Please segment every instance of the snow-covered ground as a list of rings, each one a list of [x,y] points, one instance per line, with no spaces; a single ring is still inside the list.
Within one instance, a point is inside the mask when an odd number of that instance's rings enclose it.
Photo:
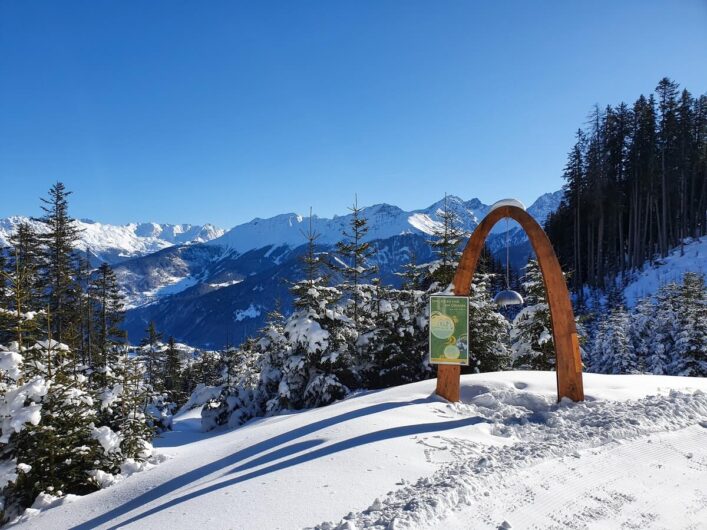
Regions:
[[[174,430],[155,443],[168,460],[102,491],[54,507],[19,523],[22,528],[50,529],[129,528],[179,529],[380,528],[706,528],[707,512],[707,380],[662,376],[585,374],[586,402],[555,404],[555,374],[544,372],[508,372],[463,376],[462,403],[451,404],[434,396],[434,380],[363,394],[323,408],[253,421],[240,429],[201,433],[198,409],[178,416]]]
[[[688,240],[683,246],[673,249],[669,255],[652,265],[646,264],[644,268],[636,274],[636,278],[626,287],[624,291],[627,303],[631,308],[640,299],[653,294],[661,287],[671,282],[680,283],[685,272],[692,272],[707,274],[707,237]]]

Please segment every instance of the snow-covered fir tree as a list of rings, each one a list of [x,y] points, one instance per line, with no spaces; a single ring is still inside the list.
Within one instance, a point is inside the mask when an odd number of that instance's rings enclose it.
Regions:
[[[354,342],[357,335],[354,322],[345,313],[345,309],[340,303],[342,294],[338,289],[316,282],[308,288],[319,302],[315,307],[305,307],[294,312],[285,323],[284,334],[293,347],[283,369],[283,378],[280,386],[281,394],[289,408],[295,408],[319,406],[344,397],[357,382],[357,375],[354,369]]]
[[[478,273],[474,276],[469,297],[469,332],[468,336],[469,352],[469,369],[474,372],[486,372],[503,370],[508,366],[510,359],[510,353],[506,342],[510,326],[508,321],[497,309],[489,290],[490,275]]]
[[[597,334],[594,339],[590,356],[592,370],[604,373],[634,373],[638,371],[639,363],[631,343],[630,316],[622,306],[618,306],[613,309],[599,322]]]
[[[263,399],[258,391],[258,380],[260,364],[261,349],[256,338],[249,338],[239,347],[228,346],[222,353],[221,360],[221,378],[216,388],[220,389],[219,393],[207,401],[202,410],[202,425],[207,431],[217,426],[227,424],[231,427],[236,427],[255,416],[262,414],[263,409],[262,403]],[[261,329],[261,334],[266,332]]]
[[[679,331],[680,293],[678,284],[672,282],[661,287],[653,298],[650,322],[650,337],[646,343],[647,349],[644,353],[646,366],[649,372],[655,374],[670,374],[670,366],[674,363],[675,345]]]
[[[154,322],[150,321],[145,331],[145,335],[140,344],[140,353],[146,368],[146,373],[147,381],[154,389],[159,389],[161,381],[160,374],[160,368],[164,362],[164,345],[162,342],[162,335],[157,330]]]
[[[81,494],[96,490],[100,485],[94,478],[97,472],[112,473],[119,471],[120,457],[120,435],[108,427],[97,427],[98,415],[86,375],[74,362],[74,357],[68,346],[49,339],[24,350],[20,354],[23,358],[23,377],[38,384],[44,384],[46,390],[41,396],[35,395],[39,416],[25,425],[19,432],[10,433],[4,453],[17,462],[17,478],[6,487],[4,494],[9,507],[28,507],[41,492],[60,497],[68,493]]]
[[[436,259],[428,265],[429,277],[426,287],[433,292],[444,291],[453,280],[461,253],[460,246],[464,233],[460,226],[460,221],[457,215],[451,207],[451,199],[445,195],[443,207],[438,213],[440,224],[435,227],[433,236],[428,242],[436,255]]]
[[[282,384],[285,366],[290,356],[292,348],[285,335],[285,318],[279,310],[275,309],[268,314],[266,324],[261,333],[257,345],[261,353],[257,365],[253,369],[259,371],[258,390],[264,414],[271,414],[281,409],[287,403],[288,383]],[[300,302],[304,299],[299,298]]]
[[[423,379],[431,371],[427,359],[427,322],[424,316],[426,297],[424,292],[411,289],[393,289],[372,285],[369,290],[370,295],[364,299],[364,312],[372,315],[370,328],[359,335],[357,346],[363,353],[363,357],[367,359],[364,382],[368,388],[380,388],[403,384]]]
[[[555,352],[549,307],[546,298],[543,278],[536,259],[530,259],[526,265],[522,283],[525,304],[513,320],[510,332],[511,350],[513,366],[519,369],[550,370],[554,369],[555,363]]]
[[[678,330],[675,336],[674,353],[670,368],[670,373],[678,375],[707,377],[707,291],[705,284],[704,276],[689,272],[684,275],[682,283],[679,288],[679,297]]]
[[[126,340],[125,333],[121,328],[124,318],[124,303],[115,274],[107,263],[103,263],[98,269],[89,286],[89,302],[92,306],[93,321],[88,323],[92,328],[92,334],[95,338],[95,344],[89,354],[94,381],[99,387],[111,385],[112,373],[120,355],[120,346],[124,344]]]
[[[0,340],[5,341],[13,340],[17,342],[21,350],[26,342],[32,344],[37,337],[38,325],[38,319],[30,318],[38,308],[42,306],[41,255],[41,250],[38,237],[29,223],[23,222],[18,225],[16,231],[9,237],[10,248],[6,259],[1,249],[3,263],[0,266],[0,279],[2,279],[2,306],[5,325],[0,328]]]
[[[349,225],[342,231],[342,240],[336,244],[337,252],[343,265],[338,268],[345,280],[340,287],[344,294],[348,296],[349,312],[355,326],[365,325],[360,322],[359,313],[359,308],[361,304],[361,291],[358,287],[375,274],[377,267],[368,263],[373,255],[374,250],[370,243],[365,240],[368,230],[368,221],[364,214],[363,209],[359,208],[356,197],[353,204],[349,209],[352,213]]]
[[[38,236],[41,244],[42,254],[41,277],[45,295],[45,304],[53,316],[51,333],[55,340],[76,347],[79,340],[78,323],[80,319],[79,300],[80,285],[76,282],[76,266],[73,250],[79,238],[80,230],[69,213],[68,198],[71,194],[62,182],[58,182],[50,188],[48,198],[41,198],[44,215],[39,219],[47,229]]]
[[[126,462],[138,467],[151,454],[152,420],[145,416],[144,373],[139,362],[129,358],[122,329],[123,302],[114,273],[107,264],[92,272],[86,259],[78,260],[74,247],[79,232],[68,212],[68,191],[58,182],[45,202],[42,233],[35,236],[29,224],[22,223],[10,238],[11,247],[2,263],[2,316],[12,316],[11,321],[3,320],[0,336],[15,339],[9,348],[0,348],[0,391],[3,422],[0,443],[4,469],[14,469],[7,483],[2,485],[4,516],[17,514],[40,494],[56,497],[71,493],[86,493],[108,484]]]

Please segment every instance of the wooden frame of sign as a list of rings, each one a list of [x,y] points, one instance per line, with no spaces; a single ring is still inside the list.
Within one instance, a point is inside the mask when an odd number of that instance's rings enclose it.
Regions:
[[[518,222],[527,234],[537,257],[542,274],[550,312],[553,336],[556,353],[557,401],[565,397],[578,401],[584,400],[581,359],[577,331],[569,294],[562,271],[549,239],[539,224],[524,209],[514,205],[502,205],[490,211],[474,231],[465,248],[453,281],[455,295],[465,296],[469,294],[474,273],[485,241],[492,227],[502,218],[511,218]],[[436,393],[450,401],[460,401],[460,366],[439,365]]]

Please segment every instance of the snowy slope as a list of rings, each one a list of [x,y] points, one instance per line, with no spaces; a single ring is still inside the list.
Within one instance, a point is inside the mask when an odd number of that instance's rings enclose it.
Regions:
[[[688,240],[684,246],[674,249],[666,258],[658,260],[654,265],[647,263],[642,270],[637,273],[635,278],[624,290],[627,304],[631,307],[635,305],[638,300],[654,293],[662,286],[671,282],[680,282],[685,272],[696,272],[707,276],[707,236],[698,239]]]
[[[115,263],[130,257],[145,255],[178,244],[207,242],[224,234],[224,230],[209,224],[204,225],[141,223],[132,223],[124,225],[110,225],[87,220],[81,220],[76,223],[81,232],[80,242],[77,247],[81,250],[89,249],[95,256],[110,263]],[[38,231],[45,229],[42,223],[25,217],[14,216],[0,219],[0,247],[9,245],[9,238],[20,222],[28,222]]]
[[[191,411],[178,418],[175,432],[168,433],[156,444],[168,460],[147,471],[133,475],[114,486],[29,517],[19,527],[41,529],[74,528],[207,529],[372,528],[701,528],[707,519],[707,380],[659,376],[629,376],[585,375],[586,403],[555,403],[555,374],[546,372],[507,372],[463,376],[462,403],[450,404],[433,395],[435,380],[359,395],[325,408],[253,421],[240,429],[200,434],[198,412]]]

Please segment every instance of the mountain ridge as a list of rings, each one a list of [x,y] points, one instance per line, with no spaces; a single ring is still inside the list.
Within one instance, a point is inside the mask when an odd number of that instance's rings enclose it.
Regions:
[[[260,327],[266,314],[279,302],[285,305],[292,301],[287,283],[299,278],[299,255],[304,252],[307,243],[302,233],[309,228],[309,218],[292,212],[265,218],[256,218],[226,231],[210,225],[173,225],[153,223],[129,223],[125,225],[110,225],[88,220],[77,221],[83,232],[79,250],[89,248],[94,257],[93,266],[105,260],[112,265],[126,298],[126,328],[133,343],[141,337],[148,322],[152,320],[163,333],[174,336],[176,340],[197,346],[220,347],[226,335],[236,339],[244,338]],[[362,213],[368,220],[369,231],[365,239],[374,243],[375,254],[371,261],[379,267],[382,282],[395,285],[401,280],[396,274],[414,254],[419,264],[435,259],[427,241],[438,227],[445,197],[424,208],[407,211],[383,202],[362,208]],[[511,265],[517,268],[525,263],[532,250],[524,232],[514,221],[495,225],[487,241],[493,253],[505,259],[506,229],[510,246]],[[447,207],[458,215],[462,229],[469,235],[491,208],[475,197],[467,201],[455,196],[446,196]],[[352,218],[351,213],[328,218],[312,217],[314,231],[321,233],[316,246],[322,251],[331,251]],[[562,190],[541,195],[527,210],[541,224],[562,200]],[[26,217],[0,219],[0,245],[6,244],[10,229]]]
[[[450,195],[433,203],[425,208],[406,211],[397,206],[386,203],[379,203],[361,208],[361,212],[368,220],[369,231],[366,240],[384,239],[409,232],[430,235],[440,226],[439,215],[446,199],[449,209],[456,213],[465,232],[471,232],[489,211],[491,205],[486,205],[476,197],[466,201],[458,197]],[[278,246],[285,245],[294,248],[303,242],[302,230],[308,226],[310,218],[294,212],[289,212],[266,218],[257,217],[250,221],[235,226],[219,237],[208,241],[210,245],[227,247],[238,252],[261,248],[267,244]],[[334,244],[340,239],[342,231],[347,226],[352,214],[344,214],[329,218],[312,215],[312,229],[319,234],[318,242],[325,244]],[[542,195],[526,209],[532,215],[542,224],[550,213],[559,205],[563,192],[559,190]],[[505,226],[499,224],[492,229],[492,234],[505,233]]]
[[[95,259],[91,261],[105,261],[112,265],[133,257],[146,255],[174,245],[184,244],[203,243],[223,235],[225,230],[209,223],[201,225],[157,223],[153,222],[129,223],[121,225],[102,223],[89,219],[75,220],[76,225],[81,231],[80,241],[77,246],[77,250],[90,252]],[[20,223],[27,222],[39,233],[45,230],[43,223],[26,216],[11,216],[0,219],[0,248],[8,246],[10,237]]]

